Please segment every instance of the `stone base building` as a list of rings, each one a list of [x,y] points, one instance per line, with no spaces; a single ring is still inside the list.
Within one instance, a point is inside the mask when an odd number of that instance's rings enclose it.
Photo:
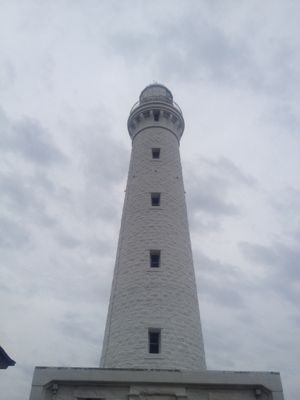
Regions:
[[[185,371],[116,369],[86,368],[60,368],[39,367],[35,369],[30,400],[137,400],[252,400],[256,399],[265,400],[283,400],[283,393],[279,373],[273,372],[249,372],[207,371],[195,372]]]

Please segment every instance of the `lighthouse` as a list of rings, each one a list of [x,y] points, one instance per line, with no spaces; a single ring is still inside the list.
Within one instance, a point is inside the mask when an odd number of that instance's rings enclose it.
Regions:
[[[218,371],[206,369],[206,365],[187,215],[185,195],[179,149],[179,145],[184,129],[184,119],[180,107],[175,103],[171,90],[160,84],[153,84],[146,87],[141,93],[138,101],[131,109],[128,120],[128,129],[132,144],[132,148],[117,252],[101,357],[100,366],[95,368],[49,367],[36,367],[34,372],[30,400],[225,400],[283,400],[283,391],[279,372]]]
[[[138,101],[131,110],[128,121],[128,129],[132,142],[132,149],[115,267],[101,360],[101,367],[112,368],[151,368],[193,370],[202,370],[206,368],[194,270],[179,149],[179,145],[184,129],[184,119],[179,106],[174,102],[172,94],[164,85],[152,84],[143,90]]]

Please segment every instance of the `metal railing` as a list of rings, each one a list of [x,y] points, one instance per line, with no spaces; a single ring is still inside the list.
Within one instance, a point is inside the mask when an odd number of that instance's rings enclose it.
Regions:
[[[182,111],[178,104],[177,103],[173,101],[171,104],[171,102],[163,101],[161,98],[157,100],[152,99],[148,102],[148,101],[139,102],[141,101],[139,99],[133,106],[130,111],[130,114],[136,109],[140,106],[145,105],[147,105],[147,103],[160,103],[164,103],[170,106],[173,106],[182,116]]]

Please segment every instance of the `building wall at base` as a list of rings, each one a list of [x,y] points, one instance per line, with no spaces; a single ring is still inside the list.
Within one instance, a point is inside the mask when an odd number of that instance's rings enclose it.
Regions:
[[[40,400],[117,400],[255,400],[259,399],[264,400],[275,400],[272,392],[264,391],[258,396],[253,388],[243,388],[217,389],[212,388],[207,389],[199,388],[187,388],[184,386],[169,385],[159,386],[149,384],[140,386],[138,391],[134,390],[134,393],[130,394],[132,391],[132,386],[122,387],[106,386],[105,384],[94,387],[93,385],[80,386],[67,384],[61,384],[58,388],[58,392],[54,395],[53,390],[51,386],[44,391],[43,397],[39,397]],[[275,398],[279,400],[280,397]]]
[[[107,370],[91,368],[36,368],[34,375],[30,400],[166,400],[283,400],[283,393],[279,374],[271,372],[258,372],[209,371],[201,372],[166,371]]]

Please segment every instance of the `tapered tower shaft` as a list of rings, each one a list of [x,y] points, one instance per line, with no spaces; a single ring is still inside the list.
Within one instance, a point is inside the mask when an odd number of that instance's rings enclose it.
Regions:
[[[101,359],[101,367],[112,368],[148,368],[194,370],[202,370],[206,368],[193,263],[179,150],[179,142],[184,129],[184,121],[180,108],[174,103],[171,92],[162,85],[154,84],[145,88],[141,94],[139,102],[132,108],[128,121],[128,128],[132,141],[132,150],[112,288]]]

